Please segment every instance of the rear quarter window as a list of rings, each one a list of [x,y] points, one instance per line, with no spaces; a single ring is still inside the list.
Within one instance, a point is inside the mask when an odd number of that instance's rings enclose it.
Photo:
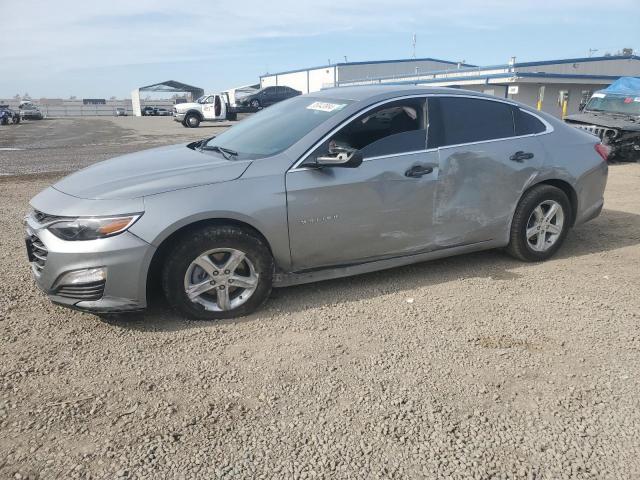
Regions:
[[[543,133],[546,129],[546,125],[533,115],[519,108],[514,108],[514,119],[516,136]]]

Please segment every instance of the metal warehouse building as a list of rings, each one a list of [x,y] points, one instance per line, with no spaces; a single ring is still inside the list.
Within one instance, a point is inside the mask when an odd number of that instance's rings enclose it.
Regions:
[[[288,86],[304,93],[318,91],[324,88],[330,88],[342,83],[396,76],[411,75],[458,67],[469,67],[473,65],[429,58],[421,58],[360,62],[347,62],[314,67],[305,69],[292,70],[273,74],[267,74],[260,77],[261,88],[271,86]]]
[[[508,64],[489,66],[474,66],[441,60],[427,59],[348,63],[262,76],[261,86],[286,85],[305,92],[312,92],[328,87],[370,84],[409,84],[456,87],[487,93],[515,100],[547,112],[558,117],[577,112],[581,102],[590,97],[592,92],[603,88],[622,76],[640,76],[640,57],[633,55],[580,58],[518,63],[514,57]],[[324,72],[321,81],[320,77],[318,71]]]

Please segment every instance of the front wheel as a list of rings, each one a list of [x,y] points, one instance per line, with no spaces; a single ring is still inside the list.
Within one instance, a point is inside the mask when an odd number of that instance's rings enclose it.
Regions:
[[[249,314],[261,306],[268,297],[272,287],[274,261],[268,248],[260,238],[246,230],[231,226],[211,226],[185,236],[168,255],[163,269],[162,282],[164,293],[171,306],[186,317],[202,320],[210,320],[239,317]]]
[[[185,118],[184,122],[185,122],[186,126],[190,128],[196,128],[198,127],[200,123],[200,119],[197,115],[193,114],[188,114]]]
[[[511,226],[510,242],[506,251],[512,256],[523,261],[532,262],[546,260],[554,255],[560,247],[566,237],[572,221],[572,212],[570,203],[566,195],[562,190],[550,185],[538,185],[526,192],[517,206]]]

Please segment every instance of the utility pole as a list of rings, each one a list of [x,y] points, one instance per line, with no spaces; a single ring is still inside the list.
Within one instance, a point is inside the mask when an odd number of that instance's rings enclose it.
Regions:
[[[417,40],[416,33],[413,33],[412,38],[412,58],[415,59],[416,57],[416,42]]]
[[[588,56],[590,59],[593,55],[595,53],[599,50],[598,49],[594,49],[590,48],[588,51]]]

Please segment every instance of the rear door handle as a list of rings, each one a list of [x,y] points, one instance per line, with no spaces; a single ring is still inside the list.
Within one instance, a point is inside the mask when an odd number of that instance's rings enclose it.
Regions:
[[[519,151],[518,151],[509,157],[511,161],[520,162],[534,158],[534,154],[529,152]]]
[[[415,165],[409,169],[405,172],[405,176],[412,178],[419,178],[425,175],[429,174],[433,172],[433,168],[428,166],[420,165]]]

